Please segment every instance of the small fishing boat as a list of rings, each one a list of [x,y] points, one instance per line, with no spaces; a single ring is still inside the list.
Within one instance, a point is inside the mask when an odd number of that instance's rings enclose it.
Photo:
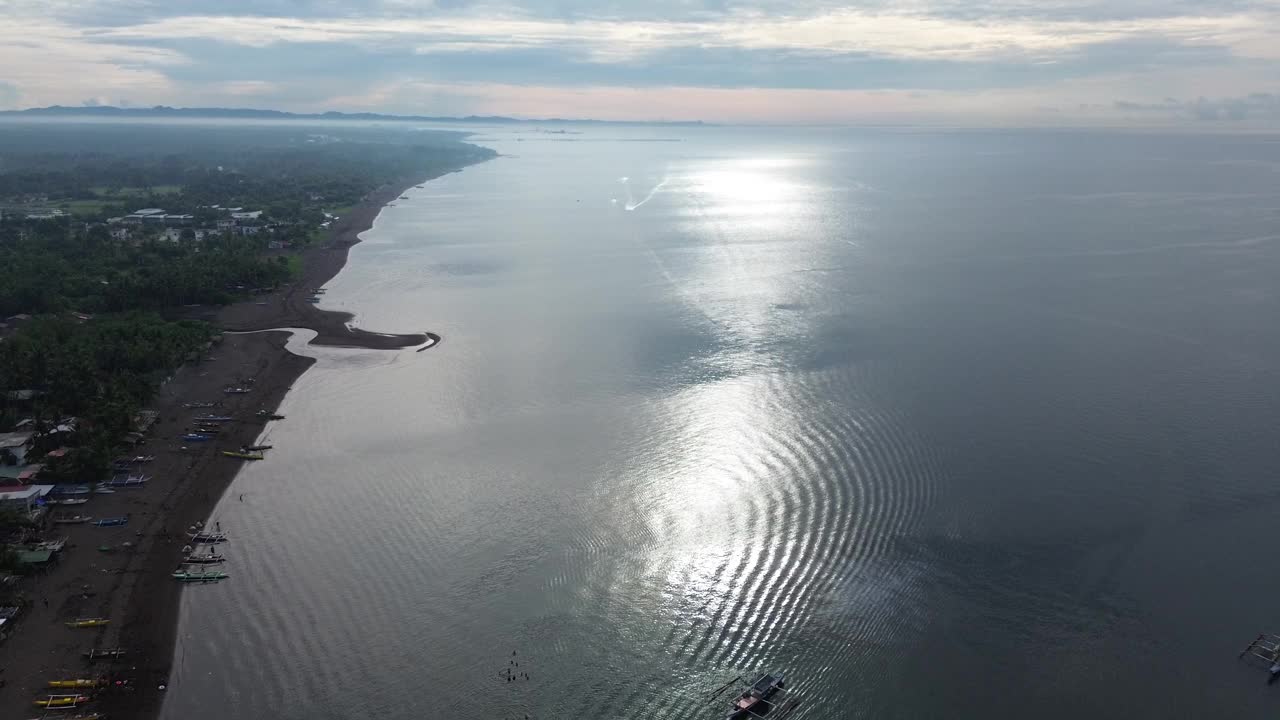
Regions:
[[[271,420],[281,420],[285,419],[285,416],[268,411],[262,410],[256,413],[257,417],[266,419]]]
[[[52,521],[56,524],[80,524],[89,522],[93,517],[80,514],[70,515],[63,514],[52,517]]]
[[[228,387],[224,389],[224,394],[246,394],[252,392],[251,388],[237,387]]]
[[[735,720],[752,716],[765,716],[772,708],[772,704],[767,701],[784,688],[784,675],[763,674],[756,681],[736,698],[726,716],[727,720]]]
[[[202,442],[212,440],[214,436],[207,434],[188,433],[181,436],[181,440],[192,442]]]
[[[40,707],[51,708],[59,708],[72,707],[84,703],[89,702],[91,697],[83,695],[51,695],[48,698],[34,701],[34,704]]]
[[[117,517],[105,518],[94,521],[92,524],[99,527],[110,527],[123,526],[127,524],[130,518],[121,516],[123,517]]]
[[[113,477],[112,479],[101,484],[100,487],[125,489],[139,488],[145,485],[151,478],[147,476],[137,475],[123,475]]]
[[[83,498],[59,498],[46,501],[51,505],[79,505],[87,503],[89,499]]]
[[[189,571],[180,569],[171,574],[173,578],[181,582],[212,582],[221,580],[230,577],[227,573],[220,571]]]
[[[220,564],[225,562],[225,556],[212,553],[206,554],[189,554],[184,559],[184,563],[190,564],[205,565]]]
[[[65,625],[71,628],[91,628],[104,626],[109,624],[110,620],[103,618],[82,618],[75,620],[66,622]]]
[[[206,415],[193,418],[195,422],[213,422],[215,423],[228,422],[233,419],[229,416],[225,416]]]
[[[183,404],[184,408],[194,409],[199,408],[211,408],[215,406],[215,403],[211,402],[188,402]]]
[[[94,487],[94,494],[113,494],[116,492],[114,490],[107,488],[104,484],[100,483]]]
[[[49,495],[56,496],[70,496],[87,495],[91,493],[91,488],[87,485],[56,485],[50,490]]]
[[[271,445],[251,445],[247,446],[243,446],[241,449],[241,452],[260,452],[272,449],[274,447]]]
[[[219,426],[196,426],[194,429],[193,434],[208,435],[216,435],[220,433],[221,429]]]
[[[227,457],[245,460],[263,460],[265,456],[261,453],[255,453],[239,451],[222,451],[222,454]]]
[[[91,649],[83,653],[84,657],[89,660],[104,660],[102,659],[116,660],[121,658],[128,653],[124,648],[110,648],[108,649]]]
[[[228,542],[227,535],[220,533],[209,533],[201,531],[189,535],[190,541],[195,544],[215,544]]]
[[[102,687],[108,685],[107,679],[66,679],[64,680],[52,680],[48,682],[48,686],[52,688],[73,688],[78,689]]]

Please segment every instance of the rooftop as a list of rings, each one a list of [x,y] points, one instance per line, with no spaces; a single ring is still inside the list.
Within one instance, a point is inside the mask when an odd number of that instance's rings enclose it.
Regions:
[[[0,448],[9,448],[20,447],[26,444],[34,435],[34,431],[21,431],[15,432],[0,433]]]
[[[2,492],[0,492],[0,502],[29,500],[36,497],[44,497],[53,489],[54,485],[31,485],[18,490]]]
[[[146,208],[135,211],[132,215],[157,215],[164,214],[165,211],[163,209],[155,208]]]

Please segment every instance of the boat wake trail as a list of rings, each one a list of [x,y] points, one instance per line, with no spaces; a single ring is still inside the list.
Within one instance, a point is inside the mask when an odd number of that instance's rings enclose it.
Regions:
[[[632,191],[629,177],[624,176],[619,179],[619,183],[623,185],[626,190],[626,202],[623,208],[628,211],[633,211],[641,207],[653,199],[653,197],[665,187],[669,179],[666,175],[655,185],[650,189],[646,195],[637,202]]]

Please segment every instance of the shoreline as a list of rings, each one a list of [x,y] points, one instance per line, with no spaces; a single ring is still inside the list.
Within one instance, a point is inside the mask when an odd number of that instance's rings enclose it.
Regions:
[[[249,302],[241,302],[219,309],[213,321],[225,330],[237,332],[272,330],[285,327],[307,328],[318,332],[310,344],[337,347],[354,347],[370,349],[397,349],[422,345],[433,339],[438,343],[440,337],[434,333],[388,334],[365,330],[350,325],[353,315],[347,312],[320,309],[307,300],[341,271],[348,261],[351,248],[360,242],[359,235],[370,229],[383,208],[409,190],[448,173],[438,175],[418,176],[389,183],[373,191],[350,212],[334,222],[329,243],[303,250],[301,254],[302,271],[299,278],[282,289]]]
[[[134,680],[135,690],[121,694],[103,694],[87,712],[98,711],[109,717],[149,720],[159,717],[174,661],[182,586],[170,577],[186,541],[185,529],[196,521],[207,521],[245,462],[221,456],[221,451],[255,443],[268,422],[256,416],[257,410],[275,412],[296,380],[316,361],[287,351],[288,332],[281,328],[307,328],[318,333],[308,344],[372,349],[433,348],[442,341],[437,333],[381,334],[349,326],[352,314],[318,309],[305,300],[342,270],[360,234],[371,228],[383,208],[408,190],[447,173],[404,179],[380,187],[334,224],[327,244],[303,250],[301,277],[273,294],[207,311],[202,318],[227,331],[204,359],[181,366],[160,389],[151,406],[161,418],[136,454],[156,456],[140,470],[154,477],[145,488],[98,496],[87,509],[95,518],[129,515],[126,527],[100,528],[90,525],[55,526],[69,541],[57,566],[31,583],[29,605],[9,641],[0,645],[0,667],[5,669],[0,697],[0,720],[23,720],[40,712],[29,703],[47,692],[48,680],[114,674]],[[194,444],[180,451],[180,437],[192,417],[205,411],[235,417],[212,442]],[[92,664],[81,657],[85,649],[127,647],[128,655],[119,662]],[[92,629],[68,629],[63,623],[79,617],[109,617],[110,625]],[[226,395],[222,388],[252,382],[251,393]],[[218,402],[208,411],[184,408],[184,402]],[[100,554],[94,547],[111,546],[114,552]]]

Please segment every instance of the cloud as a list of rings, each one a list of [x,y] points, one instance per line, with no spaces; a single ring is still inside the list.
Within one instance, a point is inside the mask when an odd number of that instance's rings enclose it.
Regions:
[[[585,116],[609,112],[601,98],[625,108],[665,107],[677,97],[692,111],[697,96],[728,98],[741,105],[706,106],[720,119],[786,114],[801,122],[834,115],[804,102],[766,112],[760,99],[844,102],[838,117],[874,116],[888,106],[939,117],[970,117],[984,108],[993,119],[1056,115],[1045,108],[1091,108],[1086,114],[1128,119],[1222,117],[1261,121],[1272,116],[1251,104],[1208,102],[1195,111],[1182,102],[1177,112],[1144,110],[1111,101],[1161,106],[1163,97],[1240,96],[1272,87],[1280,73],[1280,4],[1272,0],[863,0],[854,4],[814,0],[527,0],[517,8],[484,0],[224,0],[213,6],[201,0],[0,0],[0,75],[15,91],[0,95],[0,105],[74,103],[85,97],[127,99],[139,104],[260,104],[287,108],[445,112],[444,107],[484,105],[491,112]],[[490,92],[502,90],[510,105],[492,108]],[[559,112],[547,113],[552,97],[567,104]],[[422,107],[422,97],[441,107]]]
[[[1159,38],[1181,43],[1267,50],[1280,40],[1280,27],[1261,25],[1258,15],[1194,16],[1105,21],[1009,19],[997,22],[845,9],[836,9],[809,16],[770,17],[747,13],[730,14],[713,20],[668,22],[604,20],[571,21],[499,15],[410,18],[303,19],[292,17],[203,16],[166,18],[132,25],[85,30],[85,37],[111,41],[148,42],[201,39],[251,47],[264,47],[282,44],[350,44],[369,48],[408,49],[416,53],[475,52],[550,47],[579,54],[596,63],[624,62],[672,48],[763,50],[823,55],[866,54],[891,58],[972,61],[1004,58],[1033,59],[1101,44],[1137,38]]]
[[[1128,101],[1117,101],[1113,104],[1117,110],[1127,113],[1150,114],[1177,119],[1191,118],[1200,121],[1218,121],[1241,122],[1262,120],[1280,121],[1280,95],[1262,92],[1237,97],[1217,98],[1200,97],[1193,100],[1181,100],[1166,98],[1157,103],[1148,103]]]

